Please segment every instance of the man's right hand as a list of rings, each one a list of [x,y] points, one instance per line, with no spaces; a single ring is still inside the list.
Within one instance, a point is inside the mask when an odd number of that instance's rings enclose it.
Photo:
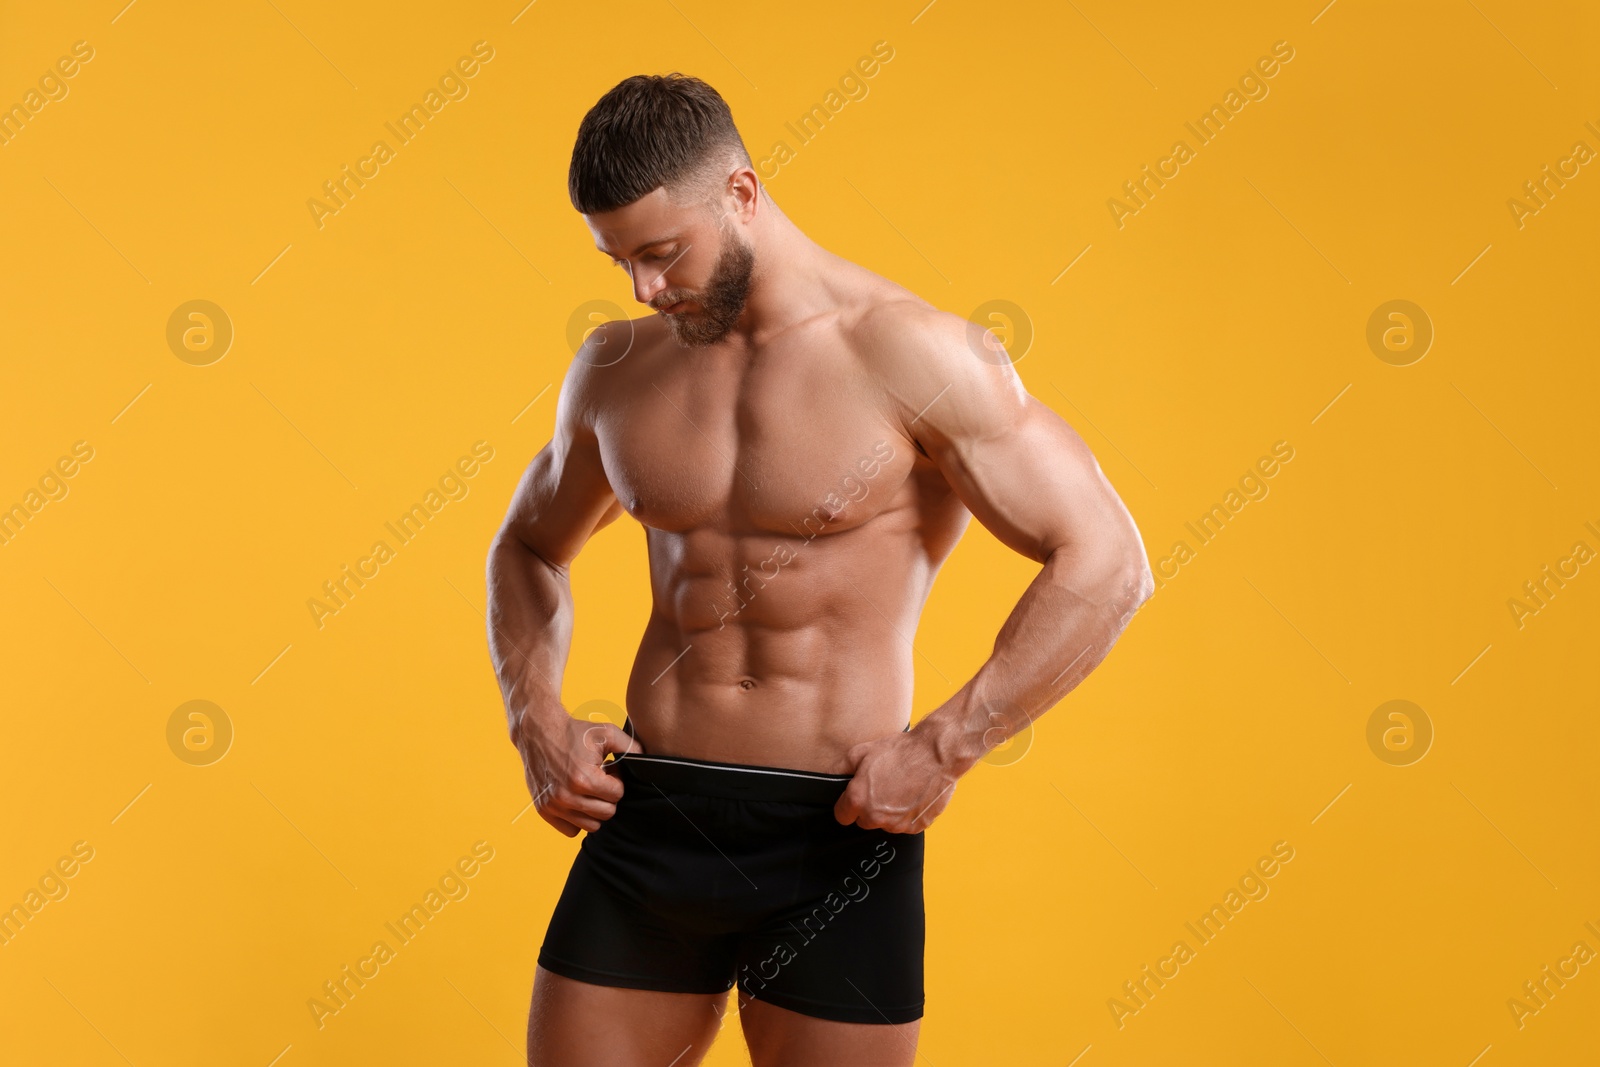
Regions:
[[[623,794],[623,784],[605,770],[605,753],[642,753],[641,745],[610,722],[586,722],[564,714],[541,718],[525,711],[514,729],[512,738],[523,758],[528,788],[540,817],[568,837],[575,836],[579,829],[596,832],[602,821],[610,818]]]

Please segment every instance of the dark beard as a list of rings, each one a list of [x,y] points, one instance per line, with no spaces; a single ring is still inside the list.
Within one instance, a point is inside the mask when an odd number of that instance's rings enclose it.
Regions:
[[[736,236],[730,236],[725,241],[704,292],[700,294],[671,294],[671,298],[659,297],[657,302],[665,307],[684,299],[691,299],[701,306],[699,311],[664,315],[671,335],[678,345],[685,347],[709,345],[721,340],[732,328],[742,313],[748,296],[754,261],[753,250]]]

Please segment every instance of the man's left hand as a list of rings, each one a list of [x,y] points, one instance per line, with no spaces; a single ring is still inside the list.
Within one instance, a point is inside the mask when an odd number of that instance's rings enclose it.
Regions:
[[[945,809],[953,794],[958,776],[940,763],[926,735],[911,731],[856,745],[847,753],[852,765],[853,779],[835,806],[835,817],[839,823],[908,834],[922,831]]]

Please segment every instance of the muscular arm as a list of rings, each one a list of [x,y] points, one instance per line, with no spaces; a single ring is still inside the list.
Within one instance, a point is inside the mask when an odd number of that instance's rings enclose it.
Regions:
[[[875,789],[870,774],[860,790],[862,823],[906,833],[920,830],[942,809],[956,780],[998,744],[1025,727],[1079,684],[1102,660],[1154,585],[1136,526],[1082,439],[1054,412],[1026,392],[1011,364],[978,358],[983,333],[952,316],[920,312],[901,330],[884,334],[886,385],[908,435],[917,441],[973,515],[1005,545],[1043,565],[1002,627],[989,657],[970,682],[920,722],[903,743],[912,746],[897,758],[907,770]],[[930,779],[921,789],[907,784],[920,774]],[[841,818],[857,809],[841,807]]]
[[[595,439],[583,415],[593,369],[579,355],[561,388],[552,440],[533,458],[518,484],[505,519],[490,548],[487,565],[489,651],[504,700],[510,736],[523,755],[529,788],[542,817],[571,837],[580,828],[592,830],[613,811],[621,785],[597,770],[606,751],[627,750],[627,739],[618,729],[577,723],[560,704],[561,681],[570,648],[574,614],[568,567],[586,541],[622,512],[606,480]]]
[[[1138,607],[1155,589],[1137,527],[1081,437],[1047,406],[1025,392],[1010,362],[992,363],[975,358],[951,329],[936,330],[928,344],[938,353],[929,366],[947,369],[955,384],[909,428],[978,521],[1010,548],[1044,565],[1000,630],[989,659],[958,693],[918,725],[930,733],[943,763],[963,773],[989,750],[1023,728],[1072,690],[1102,661]]]
[[[569,565],[588,538],[621,512],[604,479],[592,438],[575,422],[564,394],[558,402],[557,424],[551,441],[533,458],[519,482],[504,520],[490,548],[487,568],[489,649],[512,724],[521,711],[559,702],[561,679],[570,647],[574,610],[569,581]]]

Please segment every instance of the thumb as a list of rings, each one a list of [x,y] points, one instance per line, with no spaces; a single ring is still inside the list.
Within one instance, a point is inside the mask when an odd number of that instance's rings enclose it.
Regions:
[[[857,782],[852,781],[836,803],[834,807],[834,814],[836,821],[843,825],[849,825],[855,822],[861,816],[861,808],[857,796]]]
[[[636,738],[632,737],[610,722],[600,724],[588,731],[590,742],[596,744],[602,759],[606,753],[627,754],[643,754],[643,749]]]
[[[848,750],[845,757],[848,763],[848,773],[855,775],[859,770],[860,762],[871,749],[873,742],[864,742],[854,746]]]

